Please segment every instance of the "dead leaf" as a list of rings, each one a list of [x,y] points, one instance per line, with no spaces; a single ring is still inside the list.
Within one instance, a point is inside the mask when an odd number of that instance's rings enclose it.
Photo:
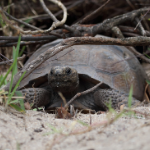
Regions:
[[[59,118],[68,119],[73,117],[67,110],[66,108],[62,107],[62,104],[61,107],[58,108],[56,112],[56,116],[54,117]]]

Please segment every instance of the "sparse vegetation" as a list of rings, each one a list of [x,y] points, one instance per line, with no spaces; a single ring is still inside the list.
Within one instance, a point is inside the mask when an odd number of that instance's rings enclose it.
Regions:
[[[0,78],[0,87],[1,87],[7,84],[8,82],[10,82],[9,92],[8,90],[8,92],[3,90],[0,91],[1,96],[3,100],[3,102],[6,108],[7,108],[8,105],[12,107],[21,112],[25,112],[23,97],[22,93],[18,91],[15,90],[18,88],[19,84],[25,73],[24,71],[24,73],[19,80],[16,85],[14,89],[12,89],[12,85],[14,77],[18,70],[17,67],[17,60],[19,52],[20,46],[21,36],[19,36],[18,43],[16,49],[14,46],[13,49],[13,60],[14,60],[11,66],[8,70],[5,76],[1,75]],[[9,81],[7,81],[7,77],[11,72],[11,77],[10,81]],[[18,103],[20,106],[20,107],[17,105]],[[15,101],[14,98],[14,94],[15,96]]]

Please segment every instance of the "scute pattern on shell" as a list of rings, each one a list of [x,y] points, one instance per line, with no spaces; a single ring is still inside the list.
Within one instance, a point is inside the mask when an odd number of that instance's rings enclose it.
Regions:
[[[133,96],[139,100],[142,100],[144,91],[145,83],[145,74],[140,64],[137,59],[127,48],[123,46],[107,45],[77,45],[70,47],[50,58],[43,63],[30,74],[25,78],[22,81],[20,85],[20,89],[27,86],[30,87],[29,83],[34,80],[36,87],[38,87],[45,82],[46,82],[43,78],[48,74],[51,68],[55,66],[68,66],[76,69],[79,74],[84,74],[88,76],[92,79],[94,83],[96,83],[100,81],[105,83],[111,87],[122,92],[127,93],[129,92],[131,85],[133,85]],[[26,64],[32,61],[33,60],[43,52],[47,50],[56,43],[57,44],[56,40],[54,43],[50,43],[43,46],[36,51],[30,58],[27,62]]]

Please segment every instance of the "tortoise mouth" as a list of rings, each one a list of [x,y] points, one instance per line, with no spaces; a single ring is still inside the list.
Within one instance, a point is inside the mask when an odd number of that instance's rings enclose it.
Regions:
[[[52,87],[63,87],[68,86],[72,87],[73,86],[71,81],[51,81],[50,84]]]
[[[52,81],[50,84],[50,85],[55,91],[59,91],[64,93],[65,92],[70,92],[76,89],[77,88],[79,83],[77,82],[74,83],[70,81]]]

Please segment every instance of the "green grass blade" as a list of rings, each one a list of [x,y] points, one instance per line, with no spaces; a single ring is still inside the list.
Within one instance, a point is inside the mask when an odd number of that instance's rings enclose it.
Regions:
[[[17,62],[17,59],[19,50],[20,46],[21,36],[19,36],[18,41],[17,48],[16,49],[16,53],[17,55],[15,56],[16,58],[11,66],[8,70],[6,74],[3,78],[1,82],[0,83],[0,88],[6,81],[6,79],[8,75],[13,68]],[[11,88],[11,87],[10,86],[10,88]]]
[[[24,100],[22,99],[20,99],[20,103],[19,101],[21,109],[25,111]]]
[[[27,46],[23,46],[19,54],[19,57],[22,55],[26,47]]]
[[[14,66],[15,61],[17,61],[16,59],[14,62],[8,70],[6,74],[3,78],[0,84],[0,87],[3,85],[8,75],[11,71]]]
[[[25,113],[24,112],[26,111],[23,110],[18,106],[14,104],[10,104],[10,106],[16,109],[17,111]]]
[[[1,14],[0,15],[0,24],[2,28],[6,25],[5,24],[3,21]]]
[[[1,74],[0,78],[0,82],[3,80],[3,76]]]
[[[150,56],[146,54],[144,55],[147,56],[150,60]]]
[[[25,23],[31,23],[29,22],[33,20],[29,18],[29,19],[24,20]],[[23,27],[22,28],[26,25],[22,25],[19,27]]]
[[[9,104],[11,99],[19,85],[22,79],[26,72],[24,72],[21,76],[13,90],[7,102],[7,104]]]
[[[11,100],[9,103],[9,105],[14,104],[15,104],[19,103],[20,105],[21,110],[24,111],[25,111],[24,102],[23,98],[18,98],[21,97],[23,97],[23,95],[21,91],[15,91],[15,96],[19,96],[18,97],[16,100]],[[13,105],[13,106],[14,106],[15,105]],[[17,108],[18,110],[18,107]]]
[[[17,58],[17,51],[13,45],[13,60],[16,60]],[[12,75],[15,75],[17,72],[18,71],[17,66],[17,62],[15,62],[15,66],[14,64]]]
[[[4,80],[4,84],[6,85],[8,83],[7,80]]]
[[[17,53],[16,58],[18,58],[20,46],[21,38],[21,34],[18,39],[18,41],[16,49],[17,52],[16,55]]]
[[[17,57],[18,59],[20,46],[21,38],[21,34],[18,39],[17,47],[16,48],[16,52],[14,56],[15,56],[14,58],[16,61]],[[16,69],[17,71],[17,67],[16,65]]]
[[[131,108],[132,100],[133,91],[133,87],[132,84],[129,92],[128,103],[128,107]]]
[[[61,130],[56,129],[55,127],[49,124],[48,126],[54,131],[51,133],[60,133]]]
[[[150,81],[148,80],[145,81],[150,85]]]
[[[14,77],[18,70],[17,69],[17,60],[19,52],[21,39],[21,34],[18,39],[18,41],[16,49],[15,48],[14,46],[13,49],[13,60],[14,60],[12,65],[11,66],[8,70],[5,76],[3,77],[4,76],[0,76],[0,87],[5,83],[7,83],[7,80],[6,79],[11,70],[12,70],[12,72],[10,84],[8,96],[8,99],[6,105],[9,105],[17,110],[21,112],[25,112],[24,101],[22,98],[20,98],[16,100],[12,100],[12,96],[13,96],[21,81],[26,72],[23,73],[12,91],[12,86]],[[23,96],[21,92],[16,95],[18,96]],[[15,103],[19,103],[20,104],[20,108],[17,104],[16,106]]]
[[[15,59],[16,53],[15,47],[13,47],[13,61],[14,59],[13,65],[11,78],[9,90],[9,95],[10,95],[12,87],[13,81],[14,76],[16,71],[17,71],[17,67],[16,63],[17,65],[17,60]]]
[[[8,104],[12,104],[19,103],[19,99],[15,99],[17,100],[13,100]]]
[[[112,107],[112,102],[110,97],[109,101],[110,102],[105,104],[108,108],[109,112],[115,113],[115,111]]]
[[[12,5],[10,3],[12,2],[8,1],[8,9],[7,10],[8,14],[10,14],[10,6],[9,5]]]
[[[25,110],[24,103],[24,99],[23,98],[19,98],[18,100],[21,108],[23,110]],[[15,95],[17,95],[19,97],[23,97],[24,96],[21,91],[15,91]]]
[[[84,126],[88,127],[89,125],[86,123],[80,120],[77,120],[77,122]]]
[[[18,142],[16,148],[17,146],[17,150],[21,150],[21,144],[19,143]]]
[[[14,59],[13,65],[11,78],[9,90],[9,95],[10,95],[12,88],[13,80],[14,76],[17,72],[17,60],[20,46],[21,36],[21,34],[18,39],[18,41],[16,49],[15,48],[14,46],[13,49],[13,61]]]

